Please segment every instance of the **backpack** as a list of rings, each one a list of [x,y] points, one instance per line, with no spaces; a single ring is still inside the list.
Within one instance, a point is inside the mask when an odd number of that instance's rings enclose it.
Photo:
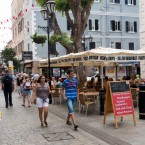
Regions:
[[[31,86],[30,82],[25,82],[24,88],[26,89],[24,90],[31,90]]]
[[[13,80],[11,79],[13,78],[8,75],[4,76],[4,77],[3,81],[4,85],[10,87],[8,86],[12,86],[12,82]]]

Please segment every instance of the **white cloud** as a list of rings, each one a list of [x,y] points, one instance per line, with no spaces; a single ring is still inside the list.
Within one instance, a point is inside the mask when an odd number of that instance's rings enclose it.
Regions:
[[[2,50],[7,43],[4,42],[7,42],[12,39],[12,31],[8,28],[11,27],[11,20],[10,22],[11,15],[11,6],[12,0],[0,0],[0,29],[1,27],[0,32],[0,50]],[[9,21],[9,22],[7,22],[7,18]],[[2,21],[3,25],[1,23]],[[4,28],[5,26],[5,30]]]

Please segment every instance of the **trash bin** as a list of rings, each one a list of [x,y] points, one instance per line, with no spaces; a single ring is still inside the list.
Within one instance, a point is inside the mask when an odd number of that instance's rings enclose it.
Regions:
[[[139,99],[138,103],[139,101],[138,107],[139,105],[139,113],[144,113],[144,114],[139,114],[139,119],[145,119],[145,89],[145,84],[141,84],[140,86],[139,84]]]
[[[105,93],[106,93],[105,89],[100,89],[99,96],[100,96],[99,100],[100,98],[100,115],[104,115],[104,109],[105,97]]]

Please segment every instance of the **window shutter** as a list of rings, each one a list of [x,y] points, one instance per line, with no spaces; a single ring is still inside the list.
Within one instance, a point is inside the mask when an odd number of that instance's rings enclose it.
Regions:
[[[121,49],[121,43],[120,42],[116,42],[116,49]]]
[[[133,0],[133,4],[136,5],[136,0]]]
[[[92,30],[92,21],[93,20],[89,19],[89,30]]]
[[[95,42],[90,42],[89,45],[90,45],[90,49],[94,49],[95,47]]]
[[[127,5],[128,4],[128,0],[125,0],[125,5]]]
[[[95,30],[99,30],[99,22],[96,18],[95,21]]]
[[[67,21],[67,30],[70,31],[70,26]]]
[[[116,1],[114,2],[119,4],[120,2],[120,0],[114,0]]]
[[[134,22],[134,32],[137,32],[137,22]]]
[[[121,31],[120,21],[118,21],[118,30]]]
[[[111,30],[114,31],[115,31],[115,21],[113,19],[111,22]]]
[[[134,50],[134,43],[129,43],[129,50]]]
[[[129,28],[129,23],[130,22],[126,21],[126,32],[128,32]]]

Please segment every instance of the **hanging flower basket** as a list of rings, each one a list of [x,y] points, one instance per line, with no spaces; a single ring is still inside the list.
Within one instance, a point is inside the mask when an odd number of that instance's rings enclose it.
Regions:
[[[34,40],[32,41],[38,44],[42,44],[42,46],[43,46],[45,42],[47,39],[48,38],[44,35],[37,35],[37,33],[35,33],[32,37],[31,35],[31,39]]]

